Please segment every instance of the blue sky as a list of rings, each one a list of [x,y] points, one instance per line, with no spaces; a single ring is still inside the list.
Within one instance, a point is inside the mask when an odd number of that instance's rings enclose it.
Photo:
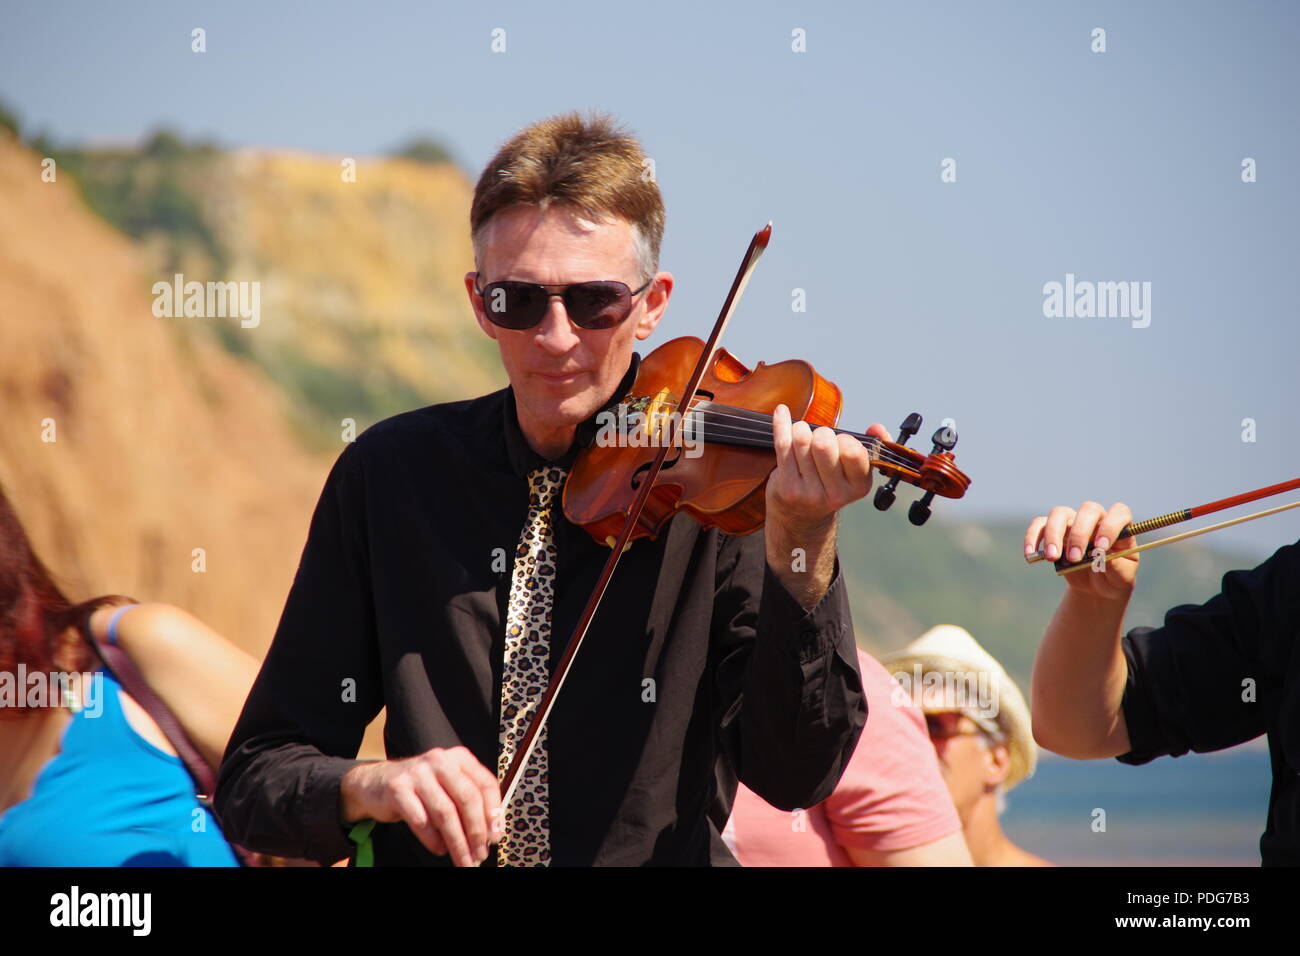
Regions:
[[[845,392],[842,426],[860,428],[920,410],[930,431],[949,415],[961,431],[958,462],[974,479],[968,499],[942,508],[953,516],[1029,518],[1055,503],[1125,499],[1141,517],[1300,475],[1296,276],[1300,187],[1288,165],[1300,154],[1300,7],[1293,3],[680,3],[626,6],[562,1],[554,3],[416,4],[7,3],[0,12],[0,99],[60,140],[133,141],[162,122],[234,146],[286,147],[351,155],[379,153],[417,132],[441,137],[473,176],[512,132],[541,116],[576,108],[609,109],[640,137],[655,165],[669,213],[661,264],[678,278],[672,305],[651,346],[679,334],[706,335],[753,230],[772,219],[774,237],[724,343],[746,363],[804,357]],[[1151,325],[1138,329],[1126,318],[1045,318],[1043,284],[1081,280],[1151,282]],[[1219,541],[1265,553],[1300,536],[1295,512],[1225,532]],[[190,53],[190,29],[206,29],[208,53]],[[792,289],[806,289],[807,313],[790,311]],[[956,159],[957,182],[940,182],[940,162]],[[1242,158],[1257,161],[1257,182],[1241,182]],[[493,29],[505,29],[506,52],[490,52]],[[1243,418],[1256,420],[1257,441],[1241,441]],[[1106,30],[1106,53],[1090,50],[1095,27]],[[806,30],[806,53],[791,51],[793,29]]]

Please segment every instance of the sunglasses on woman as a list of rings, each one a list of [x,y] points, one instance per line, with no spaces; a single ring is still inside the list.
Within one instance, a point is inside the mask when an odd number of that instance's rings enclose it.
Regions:
[[[932,740],[945,740],[960,736],[972,736],[982,733],[996,742],[1001,742],[1003,735],[995,723],[972,714],[967,714],[955,712],[931,712],[925,714],[927,729]],[[963,718],[970,721],[974,729],[969,729],[963,725]]]
[[[475,292],[484,298],[485,314],[495,325],[512,330],[525,330],[535,326],[544,318],[552,296],[562,297],[567,315],[574,324],[583,329],[598,330],[611,328],[623,322],[632,312],[632,300],[651,284],[651,279],[633,291],[624,282],[608,280],[591,281],[564,285],[546,285],[515,281],[501,281],[489,283],[482,289],[478,288],[479,273],[474,273]]]

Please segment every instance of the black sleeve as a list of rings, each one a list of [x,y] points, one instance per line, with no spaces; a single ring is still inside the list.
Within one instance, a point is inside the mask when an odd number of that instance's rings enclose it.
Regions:
[[[1162,628],[1134,628],[1121,640],[1129,671],[1122,704],[1131,749],[1116,759],[1129,764],[1143,764],[1159,756],[1220,750],[1264,734],[1281,704],[1282,682],[1300,621],[1300,543],[1286,546],[1253,570],[1228,572],[1223,578],[1221,592],[1202,605],[1183,605],[1168,611]]]
[[[739,779],[774,807],[786,810],[810,807],[828,797],[837,784],[858,741],[867,716],[846,589],[836,557],[832,582],[817,606],[809,613],[796,601],[767,565],[763,532],[735,538],[722,535],[713,621],[717,689],[722,705],[722,745]]]
[[[214,809],[227,838],[252,850],[329,864],[349,855],[352,846],[339,819],[339,788],[341,776],[352,767],[365,730],[382,705],[367,553],[363,472],[356,444],[350,444],[338,458],[327,480],[311,522],[308,540],[274,638],[227,747],[214,795]]]

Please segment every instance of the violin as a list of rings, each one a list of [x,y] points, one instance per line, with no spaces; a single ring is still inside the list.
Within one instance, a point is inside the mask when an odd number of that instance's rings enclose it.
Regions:
[[[861,442],[868,450],[874,468],[892,479],[876,492],[875,507],[886,511],[901,480],[925,491],[908,513],[914,525],[925,524],[933,497],[962,498],[971,480],[955,466],[953,452],[958,437],[951,427],[940,428],[933,437],[934,449],[927,455],[905,444],[921,426],[921,416],[913,412],[900,428],[900,441],[894,442],[836,427],[842,407],[842,390],[816,372],[808,362],[795,359],[748,368],[725,349],[719,347],[706,367],[687,412],[683,413],[680,389],[700,360],[706,343],[695,337],[679,337],[659,346],[642,361],[628,395],[596,417],[600,429],[592,443],[577,454],[564,488],[561,507],[570,522],[584,527],[598,543],[614,546],[659,447],[670,443],[671,451],[624,547],[639,538],[655,538],[674,515],[683,511],[703,525],[734,535],[747,535],[764,526],[767,480],[775,465],[772,414],[778,404],[787,404],[795,421],[800,418],[812,426],[826,425]]]

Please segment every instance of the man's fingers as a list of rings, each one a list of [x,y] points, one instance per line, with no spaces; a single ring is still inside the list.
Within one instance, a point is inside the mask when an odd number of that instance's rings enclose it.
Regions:
[[[847,484],[853,501],[863,497],[870,491],[872,480],[872,460],[866,448],[856,439],[846,435],[839,435],[840,457],[841,472]]]
[[[812,458],[811,452],[813,436],[811,427],[805,421],[793,422],[790,429],[791,449],[790,460],[794,468],[797,483],[801,494],[806,493],[806,484],[817,477],[817,468]]]
[[[436,855],[450,855],[457,866],[473,866],[486,858],[488,841],[496,842],[500,835],[492,827],[499,822],[500,794],[496,778],[464,746],[445,750],[436,748],[418,757],[392,762],[382,786],[395,818],[403,820],[426,848]]]
[[[785,469],[780,492],[785,501],[801,511],[818,512],[823,510],[836,511],[848,504],[865,496],[870,490],[872,479],[872,463],[870,455],[858,439],[837,433],[829,427],[813,427],[801,421],[790,425],[788,452],[783,448],[784,438],[776,437],[776,443],[790,466]],[[783,412],[774,414],[774,435],[780,436]]]
[[[473,859],[456,804],[444,791],[432,768],[420,763],[415,770],[414,777],[416,788],[432,824],[439,832],[453,861],[459,866],[473,866]]]
[[[502,812],[500,786],[497,777],[485,767],[466,749],[462,766],[480,792],[487,821],[489,842],[494,843],[498,842],[502,834],[504,823]]]
[[[814,433],[813,453],[822,487],[818,499],[832,510],[836,511],[865,496],[871,488],[871,459],[865,448],[857,439],[847,435],[837,434],[829,428],[818,428]],[[820,438],[821,434],[829,437]]]
[[[444,761],[435,770],[436,777],[444,792],[455,803],[461,829],[464,834],[472,863],[476,864],[485,858],[489,827],[488,817],[481,790],[464,770],[459,761]]]
[[[426,811],[424,803],[413,786],[396,785],[392,792],[392,796],[402,819],[426,848],[436,855],[445,855],[447,851],[446,844]]]
[[[799,470],[793,460],[792,440],[789,408],[783,404],[779,404],[773,412],[773,440],[778,468],[792,468],[797,476]]]
[[[815,480],[807,491],[812,493],[816,499],[835,501],[834,496],[845,493],[847,481],[840,467],[840,448],[837,435],[828,428],[818,428],[810,432],[809,457],[812,463]]]

